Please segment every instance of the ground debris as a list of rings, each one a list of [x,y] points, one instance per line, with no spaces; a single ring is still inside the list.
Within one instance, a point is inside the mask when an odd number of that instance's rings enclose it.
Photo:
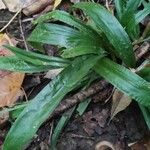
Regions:
[[[20,89],[24,78],[24,73],[12,72],[8,71],[0,70],[0,107],[9,106],[13,104],[18,98],[19,96],[23,95]],[[0,57],[3,57],[12,55],[14,54],[7,49],[2,46],[4,45],[9,45],[14,46],[16,42],[15,40],[10,38],[5,34],[1,34],[0,37]]]
[[[94,109],[94,111],[90,111],[86,113],[83,117],[83,128],[89,136],[92,136],[94,133],[95,132],[99,134],[102,134],[102,130],[100,130],[100,129],[105,127],[107,119],[109,115],[108,110],[106,109],[101,110],[103,111],[99,111],[99,109]]]

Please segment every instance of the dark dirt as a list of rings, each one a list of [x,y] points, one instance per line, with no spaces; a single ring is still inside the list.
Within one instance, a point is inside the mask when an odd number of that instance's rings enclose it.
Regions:
[[[83,116],[75,115],[72,117],[68,124],[65,128],[58,142],[57,146],[58,150],[94,150],[97,142],[104,141],[110,141],[119,148],[115,150],[129,150],[128,144],[135,142],[141,139],[146,135],[149,134],[145,122],[136,102],[132,102],[128,108],[117,115],[113,120],[109,122],[110,116],[111,102],[111,98],[106,104],[100,101],[96,100],[102,96],[97,94],[94,100],[96,102],[91,102],[88,108]],[[35,136],[32,143],[28,147],[26,150],[47,150],[48,148],[51,130],[52,124],[53,121],[55,127],[59,117],[50,122],[48,120],[39,130]],[[27,75],[24,83],[24,87],[27,93],[32,97],[36,95],[41,89],[45,85],[50,81],[43,78],[43,74],[36,74],[34,75]],[[20,47],[24,48],[24,44],[22,39],[19,22],[19,17],[17,17],[8,27],[6,30],[6,33],[16,38],[19,42]],[[2,28],[10,19],[14,14],[13,14],[6,10],[0,10],[0,28]],[[22,23],[23,31],[26,38],[34,27],[32,26],[31,21],[27,21]],[[3,143],[5,136],[9,129],[10,123],[7,123],[0,131],[0,146]],[[103,94],[108,98],[111,93],[110,89]],[[27,18],[22,15],[21,19],[23,20]],[[48,50],[52,48],[48,46]],[[51,49],[50,52],[54,52]]]

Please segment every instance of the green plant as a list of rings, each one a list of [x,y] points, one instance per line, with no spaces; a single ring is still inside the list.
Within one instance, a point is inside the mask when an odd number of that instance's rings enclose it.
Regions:
[[[76,88],[81,86],[81,81],[87,81],[90,77],[92,72],[94,71],[111,83],[120,90],[131,97],[138,102],[140,106],[150,108],[150,102],[149,96],[150,92],[150,83],[143,79],[140,75],[142,72],[136,74],[129,69],[135,67],[136,63],[132,44],[130,39],[137,40],[140,38],[139,29],[139,24],[141,20],[150,13],[150,3],[140,0],[130,0],[126,1],[122,0],[115,0],[116,5],[118,20],[107,10],[103,7],[95,3],[82,2],[73,6],[74,8],[83,10],[83,12],[87,14],[93,22],[87,25],[66,12],[56,10],[37,19],[34,23],[38,23],[37,27],[34,30],[28,40],[31,44],[35,45],[50,44],[58,46],[60,49],[60,58],[50,57],[44,55],[31,52],[26,52],[17,48],[7,46],[7,48],[14,52],[15,56],[3,57],[0,61],[0,69],[5,69],[13,71],[32,72],[45,71],[56,68],[64,68],[62,72],[55,78],[33,99],[27,104],[12,126],[5,140],[3,147],[4,150],[13,150],[11,149],[19,150],[24,148],[29,142],[40,126],[52,113],[66,94]],[[46,21],[52,20],[51,19],[61,21],[69,26],[52,23],[43,23]],[[138,6],[143,4],[144,8],[143,10],[138,11]],[[124,63],[121,65],[117,63],[118,58]],[[148,122],[148,123],[150,127],[150,122]]]

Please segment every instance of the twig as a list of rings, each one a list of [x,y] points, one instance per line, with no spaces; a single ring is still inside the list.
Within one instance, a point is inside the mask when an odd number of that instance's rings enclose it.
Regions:
[[[17,16],[21,11],[21,9],[16,12],[16,13],[10,20],[0,31],[1,32],[3,32],[11,23]]]
[[[71,137],[74,138],[86,139],[95,140],[95,138],[94,137],[84,136],[83,135],[71,134]]]
[[[108,0],[106,0],[106,1],[105,5],[108,10],[110,11],[109,4]]]
[[[25,22],[29,22],[33,21],[34,18],[25,18],[27,19],[23,19],[22,22],[24,23]]]
[[[8,21],[0,21],[0,23],[8,23]],[[13,22],[17,22],[19,21],[15,21]]]
[[[49,134],[48,144],[50,145],[51,144],[51,140],[54,127],[54,121],[52,121],[51,123],[50,136]]]
[[[23,87],[21,87],[21,91],[22,90],[25,97],[25,100],[28,102],[29,101],[26,93]]]
[[[21,15],[20,13],[19,18],[19,22],[21,35],[24,42],[25,47],[26,51],[29,51],[26,40],[24,34],[22,26]]]
[[[91,85],[89,88],[82,90],[71,97],[64,100],[63,100],[55,110],[51,117],[49,118],[52,118],[67,110],[77,104],[83,101],[87,98],[99,92],[104,92],[102,91],[110,85],[110,84],[104,80],[102,80],[98,82]]]
[[[149,50],[150,46],[150,43],[146,42],[144,42],[135,52],[136,59],[137,61],[141,59]]]

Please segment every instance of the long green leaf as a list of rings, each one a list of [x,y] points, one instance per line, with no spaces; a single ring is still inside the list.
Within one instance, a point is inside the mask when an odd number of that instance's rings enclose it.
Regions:
[[[128,34],[133,40],[138,39],[139,35],[139,28],[137,24],[136,23],[135,14],[139,5],[140,5],[141,1],[142,0],[127,0],[126,8],[125,9],[120,20],[121,23],[125,29]]]
[[[115,0],[115,6],[119,20],[121,20],[123,14],[125,9],[125,1],[123,0]]]
[[[146,107],[142,106],[144,105],[139,105],[140,108],[143,114],[143,116],[147,125],[150,131],[150,108]]]
[[[65,69],[52,81],[32,100],[32,102],[27,105],[27,106],[19,116],[16,121],[11,128],[6,138],[3,146],[3,150],[13,150],[11,149],[18,150],[23,149],[29,142],[36,132],[42,123],[47,119],[49,115],[51,115],[54,110],[60,102],[64,96],[74,88],[82,79],[89,71],[98,60],[100,58],[97,56],[93,56],[89,55],[91,56],[85,56],[77,58],[74,62]]]
[[[149,62],[149,64],[145,66],[144,68],[139,71],[138,70],[138,75],[139,75],[146,80],[150,81],[150,65],[149,67],[150,63]]]
[[[88,98],[82,102],[78,105],[77,109],[76,109],[79,115],[82,116],[86,110],[92,99],[90,98]]]
[[[110,60],[106,58],[103,58],[97,63],[95,67],[95,71],[111,83],[121,91],[130,96],[134,99],[140,104],[144,105],[148,107],[150,106],[150,96],[149,98],[150,92],[150,83],[146,81],[142,78],[124,67],[117,64]]]
[[[58,68],[56,67],[61,68],[62,68],[66,66],[70,63],[69,60],[64,59],[57,57],[52,56],[48,56],[41,54],[40,54],[33,52],[28,52],[19,48],[10,46],[4,46],[10,50],[19,58],[27,62],[31,63],[35,65],[48,66],[52,66]]]
[[[135,16],[136,22],[136,24],[140,23],[146,16],[150,14],[150,2],[146,4],[143,10],[139,11]]]
[[[87,45],[83,46],[82,45],[77,47],[64,50],[63,54],[62,55],[63,58],[69,58],[78,56],[88,54],[101,54],[99,55],[103,56],[105,52],[104,51],[102,48],[97,46],[98,47],[94,46],[85,46]]]
[[[32,73],[37,72],[47,71],[51,69],[52,69],[56,68],[48,65],[47,66],[35,65],[22,60],[15,56],[8,56],[6,57],[1,57],[0,60],[0,69],[2,70],[6,70],[18,72]]]
[[[57,149],[56,148],[56,145],[59,137],[63,129],[66,125],[71,117],[76,107],[75,105],[74,107],[68,110],[67,112],[63,113],[63,114],[58,123],[56,127],[52,136],[52,138],[50,148],[53,150]]]
[[[83,10],[87,15],[91,17],[98,27],[104,32],[107,37],[109,41],[114,47],[114,52],[116,55],[116,56],[121,58],[124,62],[126,64],[131,67],[133,67],[135,63],[135,59],[133,51],[132,45],[129,38],[127,34],[123,28],[114,16],[103,7],[102,6],[95,3],[82,2],[74,5],[75,8],[79,8]]]
[[[126,9],[126,11],[133,12],[131,11],[135,12],[140,4],[141,4],[142,0],[127,0]]]
[[[150,63],[147,59],[146,61],[144,61],[142,65],[139,67],[138,66],[137,73],[139,75],[147,81],[150,82]],[[146,123],[149,129],[150,129],[150,107],[146,107],[140,104],[139,105],[139,106],[141,110]]]
[[[135,14],[132,12],[128,12],[128,14],[125,14],[123,19],[121,19],[126,21],[122,22],[122,24],[124,27],[126,31],[130,37],[133,41],[139,38],[139,35],[140,31],[139,26],[136,22]],[[126,19],[127,18],[129,19]]]

